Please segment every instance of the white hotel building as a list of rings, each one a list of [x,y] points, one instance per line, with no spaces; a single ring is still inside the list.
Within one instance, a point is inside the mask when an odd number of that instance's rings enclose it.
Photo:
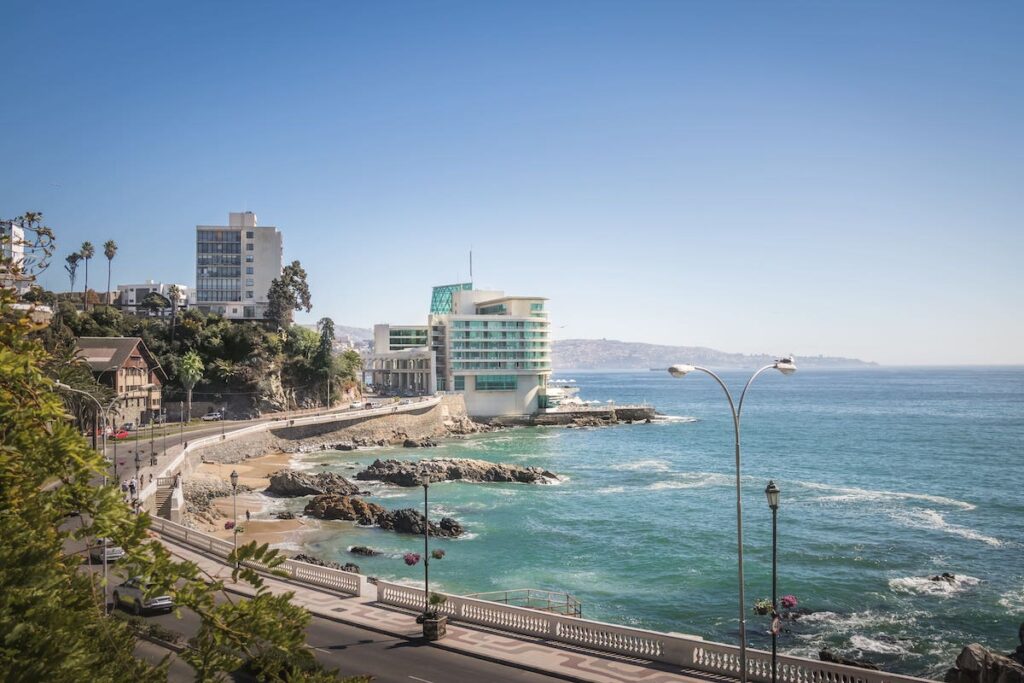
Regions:
[[[425,394],[440,391],[462,392],[470,416],[486,417],[531,415],[547,407],[547,385],[551,373],[550,334],[544,297],[506,296],[503,292],[473,289],[471,282],[434,287],[427,325],[376,325],[374,329],[374,352],[367,369],[376,388],[401,393]]]
[[[203,312],[216,312],[227,318],[256,320],[265,319],[271,282],[281,274],[283,253],[281,232],[273,226],[257,227],[257,216],[251,212],[231,212],[228,226],[196,225],[196,283],[194,303]]]

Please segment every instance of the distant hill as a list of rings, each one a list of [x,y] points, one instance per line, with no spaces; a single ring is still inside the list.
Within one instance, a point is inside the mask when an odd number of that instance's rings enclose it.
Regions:
[[[777,356],[728,353],[704,347],[672,346],[610,340],[569,339],[553,341],[552,367],[556,370],[618,370],[664,368],[676,363],[687,363],[719,368],[748,367],[772,362]],[[868,367],[878,364],[857,359],[823,356],[797,356],[798,367],[813,368]]]

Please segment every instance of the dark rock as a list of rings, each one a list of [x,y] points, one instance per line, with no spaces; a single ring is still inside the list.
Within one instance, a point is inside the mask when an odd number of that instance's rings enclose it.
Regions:
[[[863,660],[847,658],[832,652],[826,649],[819,651],[819,659],[822,661],[872,670],[880,670],[879,666],[873,663]]]
[[[402,445],[406,448],[416,448],[420,447],[420,443],[412,439],[405,439]]]
[[[288,520],[296,518],[296,513],[289,511],[283,511],[275,514],[275,518],[281,520]]]
[[[945,572],[940,575],[936,575],[929,577],[929,580],[935,582],[945,582],[951,584],[956,584],[956,577],[953,573]]]
[[[359,574],[360,570],[359,566],[353,563],[348,563],[342,564],[331,561],[325,561],[313,556],[305,554],[299,554],[292,557],[292,559],[310,564],[331,568],[353,573]]]
[[[270,485],[266,488],[266,493],[286,497],[292,497],[332,493],[342,495],[350,495],[358,493],[358,487],[340,475],[330,472],[321,472],[313,474],[287,469],[275,473],[270,476]]]
[[[381,554],[381,552],[373,549],[366,546],[354,546],[349,549],[350,553],[363,556],[376,556]]]
[[[333,446],[334,450],[341,451],[352,451],[357,449],[357,445],[353,443],[340,443]]]
[[[1024,665],[1008,657],[992,651],[979,644],[975,643],[965,647],[957,658],[955,667],[946,672],[945,679],[948,683],[1024,683]]]
[[[392,511],[373,503],[368,503],[357,497],[327,494],[314,497],[305,507],[305,513],[320,519],[329,519],[351,521],[367,526],[375,525],[385,530],[391,530],[401,533],[422,535],[424,531],[424,518],[422,514],[411,508]],[[440,523],[430,522],[428,535],[440,537],[455,537],[464,533],[464,528],[452,518],[442,518]]]
[[[510,482],[540,484],[558,481],[558,475],[539,467],[521,467],[513,465],[497,464],[481,460],[437,458],[418,461],[376,460],[369,467],[355,475],[356,480],[377,480],[402,486],[411,487],[421,485],[424,472],[428,475],[431,482],[459,480],[475,482]]]

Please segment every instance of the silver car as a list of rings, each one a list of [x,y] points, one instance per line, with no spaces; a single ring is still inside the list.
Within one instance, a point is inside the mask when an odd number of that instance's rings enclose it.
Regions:
[[[166,595],[156,596],[146,599],[145,592],[152,584],[147,583],[140,577],[133,577],[116,587],[113,594],[114,604],[123,606],[137,615],[150,611],[171,611],[174,607],[171,597]]]
[[[108,563],[117,561],[124,556],[125,552],[121,547],[108,543],[104,549],[104,542],[102,538],[97,538],[90,550],[90,556],[92,560],[103,563],[105,549],[106,553],[106,560]]]

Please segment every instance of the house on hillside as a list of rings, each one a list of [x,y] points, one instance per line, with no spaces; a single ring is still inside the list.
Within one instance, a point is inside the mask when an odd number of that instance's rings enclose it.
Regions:
[[[162,384],[167,378],[161,366],[139,337],[82,337],[77,340],[77,355],[88,362],[97,381],[113,390],[120,398],[114,412],[116,424],[133,422],[137,425],[149,423],[161,410],[161,396]]]

